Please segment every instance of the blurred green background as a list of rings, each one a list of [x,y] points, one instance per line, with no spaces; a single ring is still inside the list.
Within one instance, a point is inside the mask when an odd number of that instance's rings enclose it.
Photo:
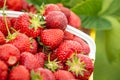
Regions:
[[[119,75],[120,71],[120,61],[116,61],[112,62],[112,63],[108,61],[107,57],[106,48],[104,47],[106,47],[105,43],[106,43],[105,39],[106,41],[105,32],[101,31],[99,31],[97,32],[96,41],[97,48],[96,57],[95,65],[94,76],[94,80],[120,80],[120,73]]]
[[[82,27],[89,29],[95,29],[96,31],[96,40],[95,40],[97,48],[96,53],[95,67],[94,74],[94,80],[120,80],[120,75],[119,77],[120,69],[120,0],[27,0],[31,3],[37,5],[41,5],[42,3],[43,2],[47,4],[48,3],[62,3],[62,4],[70,9],[78,15],[80,16],[82,23]]]

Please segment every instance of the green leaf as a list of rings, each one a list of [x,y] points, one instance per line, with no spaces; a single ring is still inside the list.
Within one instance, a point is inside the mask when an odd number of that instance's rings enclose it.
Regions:
[[[78,4],[72,8],[70,9],[79,15],[88,15],[86,16],[98,15],[98,14],[102,7],[102,0],[88,0],[84,1]]]
[[[66,5],[68,8],[72,8],[73,7],[79,3],[83,2],[81,1],[86,1],[84,0],[61,0],[61,3],[63,3],[65,7]]]
[[[102,9],[102,4],[103,0],[85,0],[87,1],[83,1],[72,8],[70,9],[73,11],[80,16],[80,17],[82,21],[82,27],[90,29],[94,29],[93,28],[97,30],[104,30],[111,29],[111,23],[101,15],[99,15],[99,13]]]
[[[27,0],[28,3],[36,5],[40,5],[45,1],[43,0]]]
[[[112,0],[112,1],[109,5],[109,7],[102,13],[105,15],[109,16],[120,17],[120,0]],[[109,1],[110,0],[108,0],[108,1]],[[106,1],[106,3],[107,3],[107,2]]]
[[[110,62],[111,61],[117,61],[115,60],[120,61],[120,43],[119,45],[120,41],[120,24],[117,19],[113,18],[109,17],[111,18],[107,18],[111,21],[112,25],[112,29],[111,30],[107,30],[106,33],[106,44],[107,56]]]
[[[81,17],[82,21],[82,26],[85,28],[91,29],[104,30],[111,29],[111,23],[106,19],[99,16],[83,16]]]
[[[60,0],[45,0],[47,4],[48,3],[60,3],[62,1]]]

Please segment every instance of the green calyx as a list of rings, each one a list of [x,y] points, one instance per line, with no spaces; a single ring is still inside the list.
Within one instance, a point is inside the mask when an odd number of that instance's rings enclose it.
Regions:
[[[69,69],[68,70],[74,73],[75,73],[76,77],[77,76],[79,75],[84,76],[84,72],[88,70],[85,69],[86,66],[85,63],[80,61],[80,57],[79,59],[75,53],[72,57],[73,58],[69,58],[66,63],[69,67]]]
[[[41,6],[36,6],[36,8],[38,12],[38,14],[43,15],[45,12],[45,4],[43,3],[42,2]]]
[[[42,80],[42,77],[41,77],[39,72],[34,72],[32,69],[31,74],[31,80]]]
[[[34,28],[35,32],[36,32],[38,28],[45,24],[45,20],[44,22],[43,16],[33,15],[35,14],[30,14],[31,19],[30,20],[31,24],[29,28],[32,29],[30,28]]]
[[[50,54],[48,54],[48,61],[45,65],[45,67],[49,69],[53,72],[55,72],[55,70],[57,70],[60,66],[57,64],[60,63],[56,61],[58,60],[56,59],[52,61],[50,61]]]
[[[6,42],[8,42],[12,40],[13,40],[18,36],[19,32],[15,31],[17,32],[12,33],[14,34],[9,34],[6,38]]]

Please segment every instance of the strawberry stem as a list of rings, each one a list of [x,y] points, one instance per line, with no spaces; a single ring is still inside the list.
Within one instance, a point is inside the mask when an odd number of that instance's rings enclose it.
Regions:
[[[6,0],[4,0],[3,10],[3,14],[2,14],[4,18],[5,23],[7,31],[9,36],[11,36],[11,34],[8,27],[6,16],[5,10],[6,6]]]
[[[60,67],[58,64],[60,62],[57,62],[57,59],[56,59],[52,61],[50,61],[50,54],[48,54],[48,62],[49,63],[45,64],[45,67],[49,69],[54,72],[56,72],[54,71]]]

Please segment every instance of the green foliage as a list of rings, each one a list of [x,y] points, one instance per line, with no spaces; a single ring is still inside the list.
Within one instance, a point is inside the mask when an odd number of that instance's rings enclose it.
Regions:
[[[110,22],[111,20],[112,25],[112,29],[111,30],[107,30],[106,33],[106,46],[107,56],[110,61],[117,61],[115,60],[120,61],[120,43],[119,45],[120,39],[120,34],[119,36],[120,30],[120,23],[114,18],[109,18]]]
[[[115,17],[120,17],[120,7],[119,3],[120,5],[120,0],[112,0],[112,1],[109,6],[107,10],[106,8],[106,11],[102,14],[107,15]],[[109,0],[107,0],[107,1],[108,1]]]
[[[110,55],[106,52],[106,47],[105,49],[106,45],[106,42],[109,41],[106,37],[105,33],[106,34],[104,31],[97,31],[96,38],[96,42],[97,46],[96,44],[97,48],[96,46],[97,50],[96,55],[95,65],[94,69],[95,67],[94,72],[94,78],[92,79],[97,80],[120,80],[120,75],[119,77],[120,69],[120,61],[113,61],[111,64],[109,60],[108,62],[107,56]],[[112,47],[114,47],[117,45],[112,45]],[[116,53],[118,51],[115,51],[115,55]],[[107,53],[108,55],[106,55]]]
[[[91,29],[90,28],[92,29],[101,30],[107,30],[112,28],[111,25],[111,24],[108,20],[103,17],[97,16],[81,16],[82,22],[82,26],[85,28]]]
[[[78,4],[79,5],[74,6],[71,10],[73,10],[76,14],[80,15],[80,16],[82,20],[82,25],[84,28],[93,29],[93,28],[97,30],[104,30],[111,29],[111,23],[101,15],[98,13],[102,10],[102,6],[103,0],[87,0],[83,2]]]
[[[93,16],[98,15],[98,12],[101,10],[102,6],[101,8],[102,4],[102,0],[88,0],[84,1],[78,4],[72,8],[73,11],[79,15]]]

